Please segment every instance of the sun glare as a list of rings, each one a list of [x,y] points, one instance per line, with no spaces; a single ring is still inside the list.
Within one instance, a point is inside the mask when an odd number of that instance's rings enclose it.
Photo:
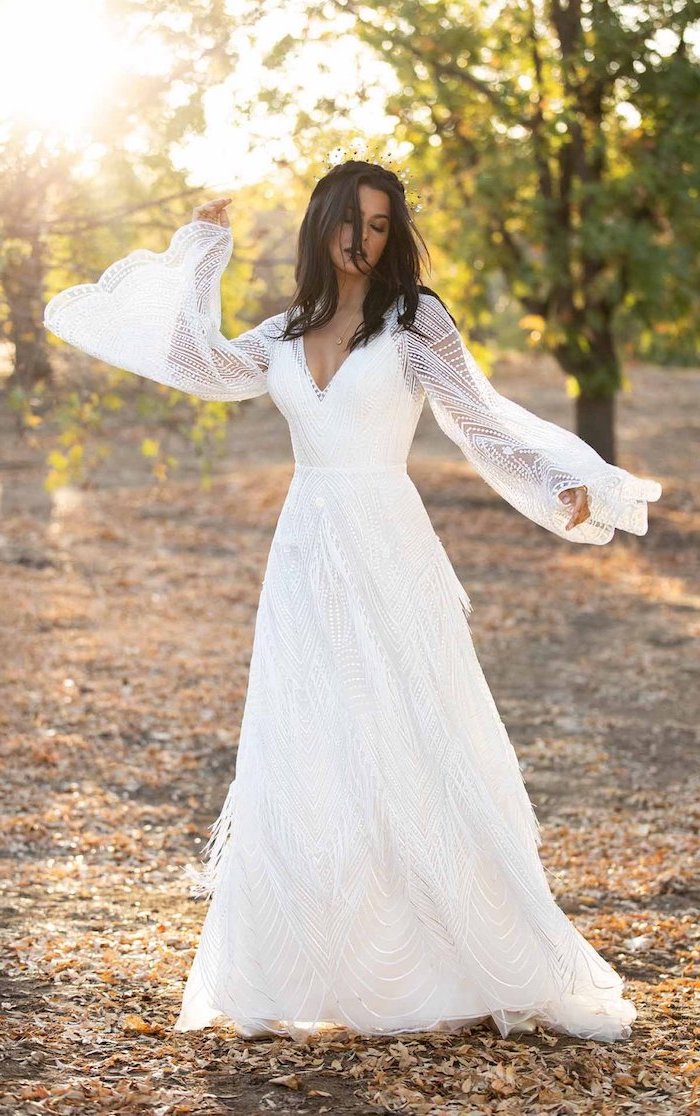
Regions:
[[[88,124],[101,109],[116,68],[114,52],[115,40],[102,4],[89,0],[3,0],[0,5],[0,116],[59,140],[63,143],[80,140]]]
[[[116,21],[106,0],[0,0],[0,139],[13,125],[33,143],[74,151],[81,159],[75,168],[82,174],[94,174],[109,147],[100,125],[111,120],[112,106],[120,103],[133,78],[161,76],[168,83],[167,104],[176,105],[180,86],[168,77],[172,64],[170,45],[159,34],[158,24],[135,13],[129,21]],[[263,99],[241,117],[234,107],[273,82],[297,89],[300,107],[310,111],[318,97],[345,99],[350,107],[344,118],[354,131],[390,134],[395,122],[384,115],[383,96],[393,85],[388,66],[352,37],[347,19],[338,21],[338,35],[332,45],[305,41],[303,12],[294,4],[280,0],[276,9],[258,16],[251,27],[244,21],[236,32],[240,58],[229,74],[207,90],[205,101],[207,124],[201,134],[184,136],[170,151],[174,167],[222,189],[262,179],[274,169],[275,161],[295,159],[294,106],[275,114],[266,111]],[[271,76],[264,59],[276,40],[286,35],[299,42],[299,56],[287,62],[286,69]],[[140,151],[147,144],[137,126],[120,138],[126,150]],[[366,89],[353,103],[359,73]]]

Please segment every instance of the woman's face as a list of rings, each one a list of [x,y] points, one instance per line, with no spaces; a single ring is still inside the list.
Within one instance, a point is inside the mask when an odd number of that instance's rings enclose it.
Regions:
[[[350,254],[353,236],[352,212],[349,207],[345,214],[345,220],[338,226],[336,234],[331,238],[330,251],[332,262],[338,271],[351,275],[368,274],[377,264],[387,243],[390,229],[390,200],[388,194],[366,184],[360,184],[359,191],[362,229],[361,256],[353,260]]]

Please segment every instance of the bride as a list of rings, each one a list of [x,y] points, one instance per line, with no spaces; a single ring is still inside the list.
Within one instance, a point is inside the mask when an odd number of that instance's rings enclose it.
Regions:
[[[62,290],[46,305],[45,324],[56,336],[103,361],[205,399],[240,400],[268,393],[290,426],[294,472],[274,533],[260,595],[235,772],[208,843],[199,887],[210,899],[175,1029],[189,1031],[228,1018],[242,1037],[276,1032],[297,1037],[331,1026],[372,1034],[463,1027],[487,1019],[503,1036],[541,1024],[555,1031],[608,1042],[629,1037],[637,1009],[624,995],[624,980],[583,937],[554,901],[539,854],[540,832],[511,743],[476,656],[470,630],[471,603],[437,536],[405,464],[426,397],[439,425],[488,484],[533,523],[572,543],[606,545],[618,528],[641,536],[647,532],[647,502],[659,499],[661,485],[607,463],[574,433],[542,419],[496,392],[476,363],[441,297],[421,283],[420,238],[397,175],[378,164],[353,159],[324,174],[314,188],[299,231],[294,295],[285,309],[232,339],[221,334],[220,281],[234,247],[225,197],[199,206],[162,253],[139,249],[109,266],[98,281]]]

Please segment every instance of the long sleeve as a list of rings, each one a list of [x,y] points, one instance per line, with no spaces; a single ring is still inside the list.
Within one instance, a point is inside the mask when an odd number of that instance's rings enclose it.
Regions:
[[[73,286],[62,291],[47,302],[43,323],[49,331],[75,347],[107,363],[206,400],[235,401],[262,395],[267,391],[267,371],[271,346],[285,314],[278,314],[230,340],[221,335],[221,278],[232,253],[233,240],[230,228],[199,219],[178,228],[163,253],[139,248],[108,267],[96,283]]]
[[[605,544],[613,537],[616,528],[641,536],[648,531],[647,502],[658,500],[663,488],[657,480],[641,478],[610,464],[576,434],[539,417],[497,392],[479,367],[440,300],[421,291],[415,325],[425,337],[419,338],[407,330],[409,360],[414,373],[423,387],[438,424],[490,486],[526,517],[571,542]],[[565,527],[571,512],[558,493],[582,485],[587,485],[591,518],[567,531]]]

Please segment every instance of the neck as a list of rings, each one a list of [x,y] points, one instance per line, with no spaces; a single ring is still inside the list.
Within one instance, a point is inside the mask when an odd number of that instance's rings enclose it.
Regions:
[[[369,278],[362,275],[351,275],[346,272],[336,272],[338,281],[338,295],[337,312],[344,314],[349,314],[354,311],[360,313],[365,297],[369,287]]]

